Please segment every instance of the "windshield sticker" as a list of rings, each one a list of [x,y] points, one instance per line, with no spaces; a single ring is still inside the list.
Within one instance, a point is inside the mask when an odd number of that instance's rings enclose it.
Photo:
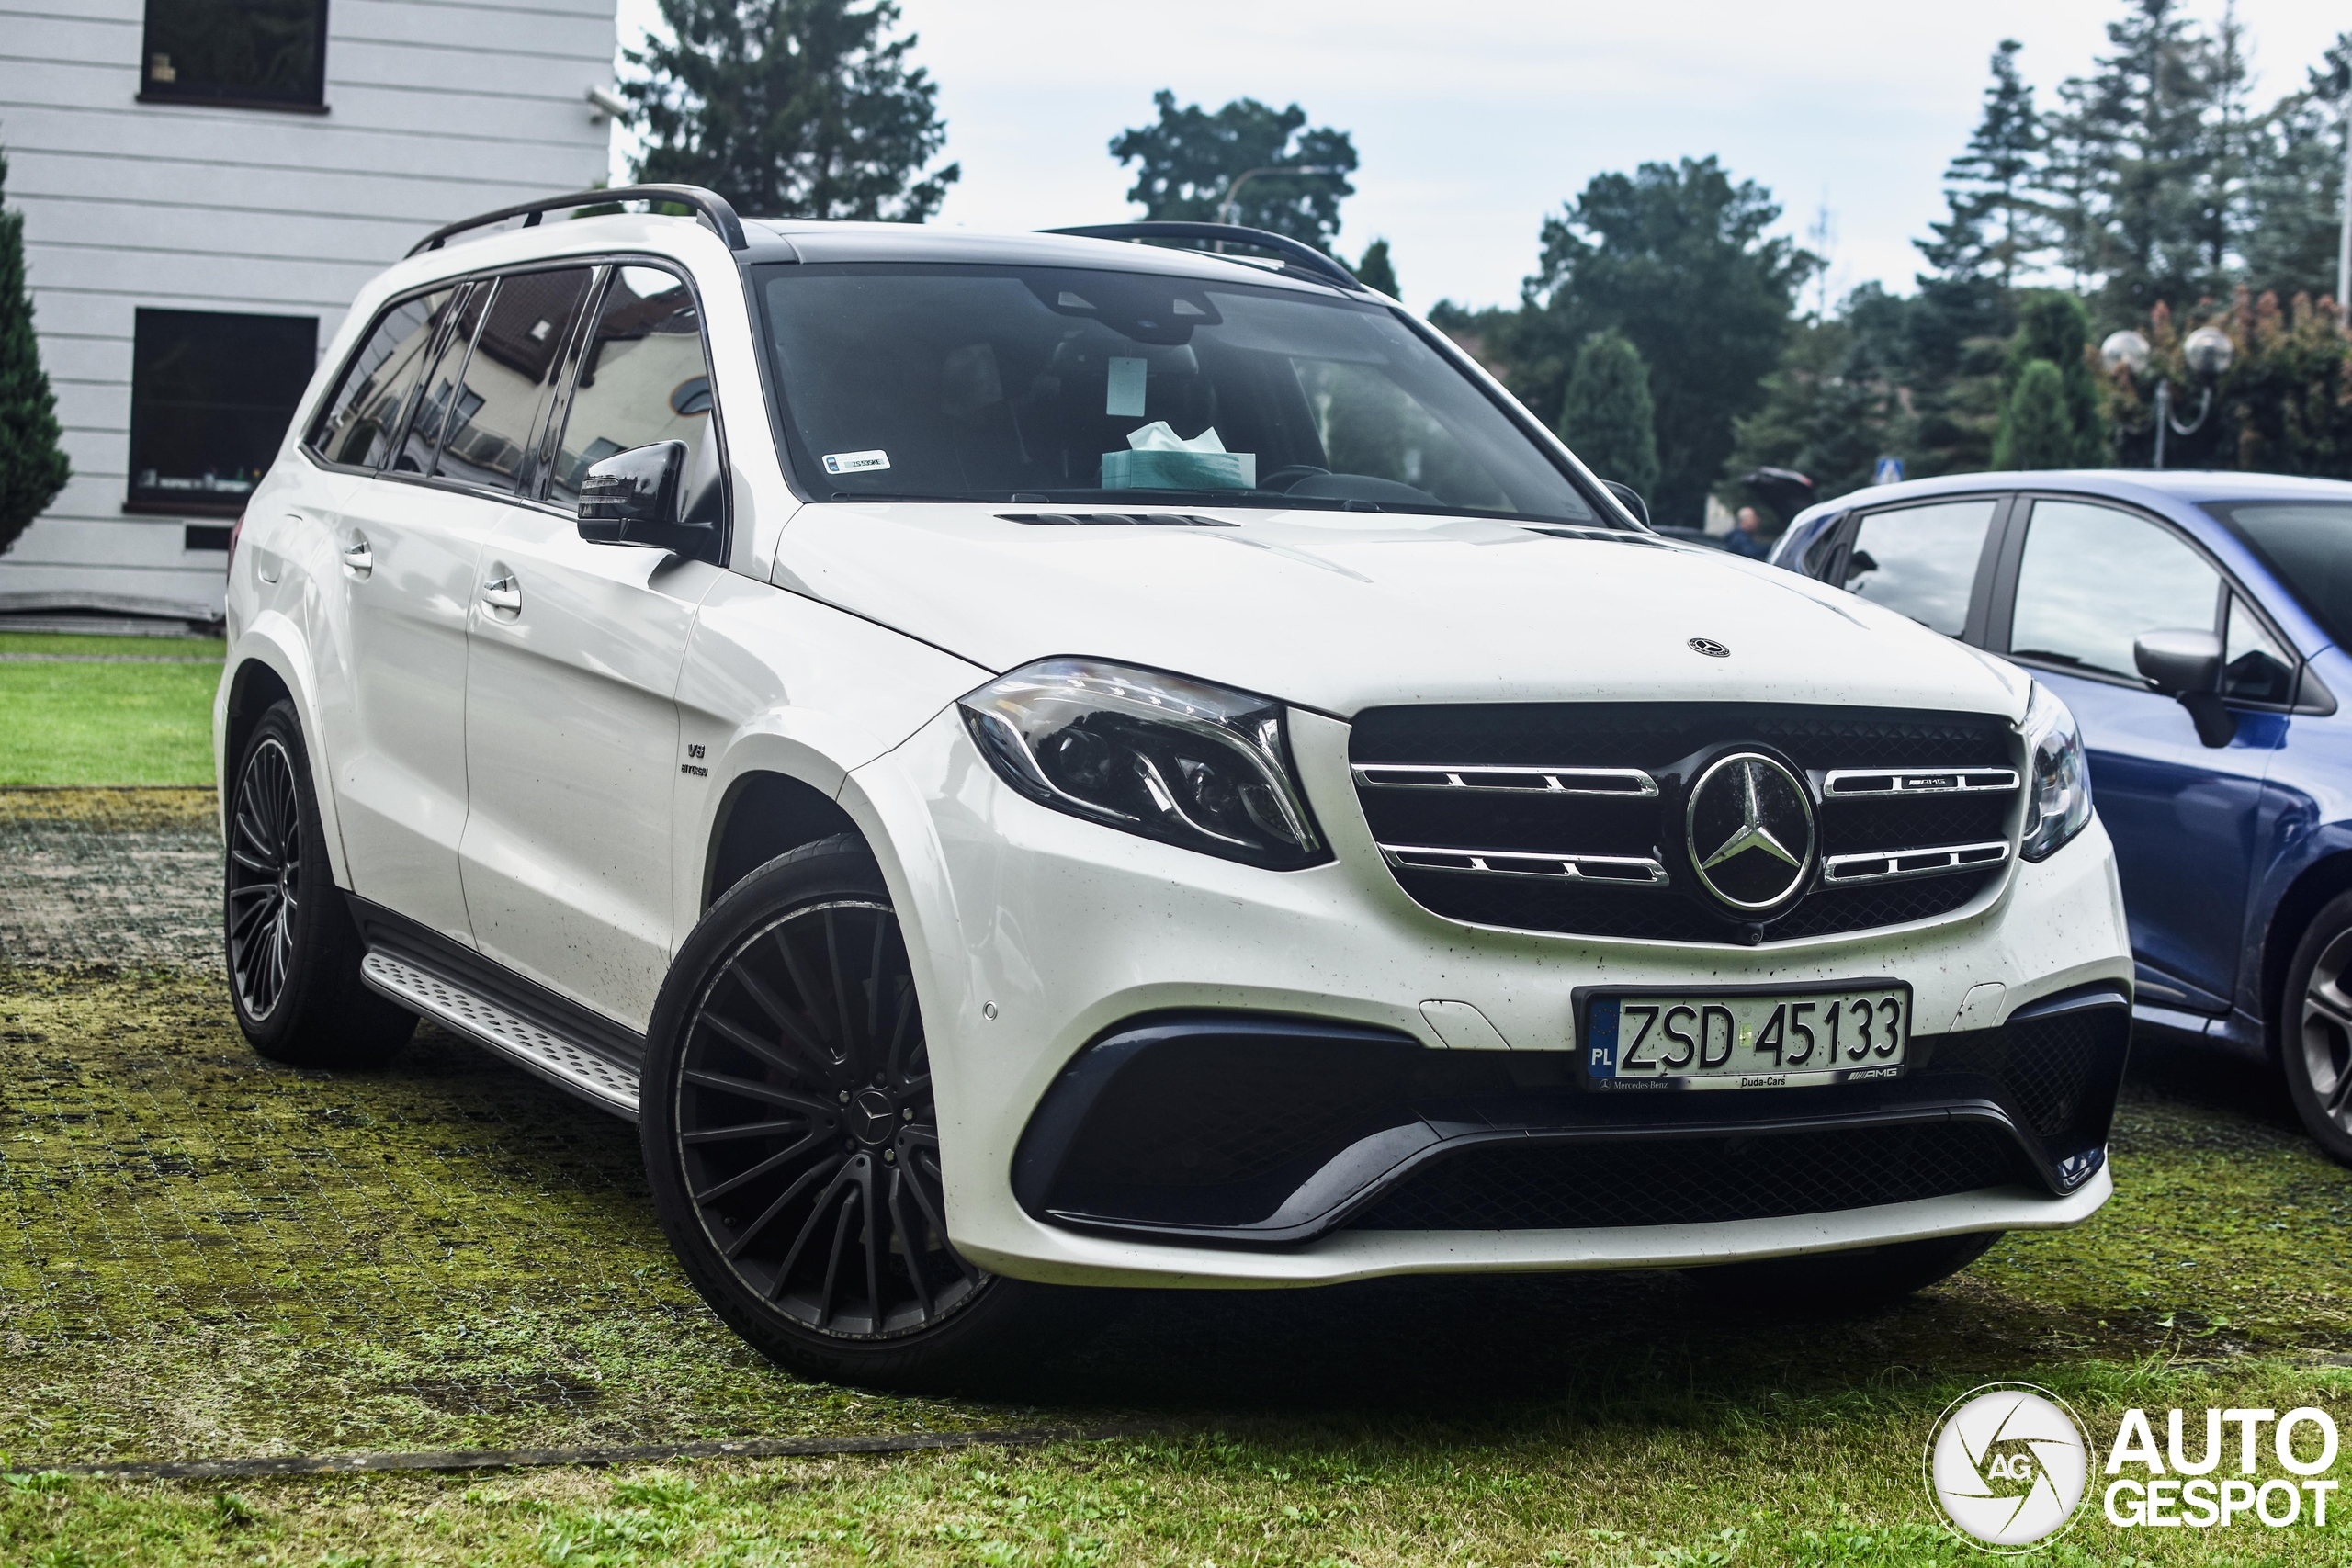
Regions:
[[[1108,359],[1106,416],[1141,418],[1145,413],[1148,359],[1114,356]]]
[[[840,475],[889,469],[890,464],[887,450],[870,449],[862,451],[824,455],[821,460],[828,474]]]

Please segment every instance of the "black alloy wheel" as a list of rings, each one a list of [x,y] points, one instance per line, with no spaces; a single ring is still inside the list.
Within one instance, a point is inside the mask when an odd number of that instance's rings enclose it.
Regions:
[[[254,1021],[267,1021],[285,995],[293,954],[295,928],[302,900],[302,852],[300,814],[292,761],[281,738],[263,734],[249,750],[233,792],[226,868],[226,940],[230,969],[241,1012]]]
[[[876,1338],[935,1325],[968,1301],[984,1278],[946,1243],[944,1192],[928,1060],[907,956],[893,911],[877,899],[842,898],[801,905],[756,927],[736,945],[691,1018],[679,1093],[678,1133],[690,1191],[706,1229],[741,1282],[813,1331],[850,1338]]]
[[[2352,1165],[2352,893],[2334,898],[2312,919],[2290,964],[2279,1008],[2278,1054],[2290,1097],[2307,1130],[2326,1154],[2339,1162]]]
[[[231,779],[224,875],[223,919],[232,1001],[241,1028],[257,1052],[272,1059],[307,1066],[352,1068],[379,1066],[404,1043],[414,1029],[415,1017],[365,987],[358,975],[365,950],[330,869],[304,742],[293,706],[282,700],[263,714],[247,738]]]
[[[938,1128],[922,1016],[899,919],[873,859],[854,839],[838,838],[799,849],[753,872],[717,904],[683,949],[653,1017],[640,1122],[661,1222],[691,1278],[714,1310],[765,1354],[798,1371],[847,1381],[905,1385],[981,1369],[1042,1321],[1053,1292],[988,1274],[959,1255],[948,1234]]]

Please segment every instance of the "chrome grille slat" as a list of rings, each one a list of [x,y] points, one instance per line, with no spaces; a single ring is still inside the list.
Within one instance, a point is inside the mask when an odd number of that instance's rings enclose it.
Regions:
[[[1623,886],[1665,886],[1670,880],[1665,866],[1651,858],[1381,844],[1378,848],[1393,868],[1445,871],[1490,875],[1527,876],[1589,881]],[[1612,871],[1640,874],[1611,874]]]
[[[1832,769],[1822,777],[1822,791],[1825,801],[1893,796],[2003,792],[2017,789],[2021,780],[2016,770],[2001,768],[1972,769]]]
[[[1823,863],[1822,881],[1825,886],[1839,887],[1944,874],[1999,866],[2008,859],[2009,846],[2006,841],[1987,841],[1972,844],[1878,852],[1860,852],[1827,856]]]
[[[1658,795],[1658,785],[1647,772],[1636,768],[1521,766],[1517,765],[1355,763],[1351,768],[1359,787],[1451,789],[1506,793],[1593,795],[1623,798],[1651,798]]]

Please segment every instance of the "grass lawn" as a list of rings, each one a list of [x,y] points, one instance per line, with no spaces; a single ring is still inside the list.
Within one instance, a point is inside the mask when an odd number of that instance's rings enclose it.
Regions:
[[[218,640],[0,633],[0,653],[61,655],[72,658],[199,659],[199,663],[0,660],[0,785],[198,785],[211,783],[210,708],[220,678],[222,644]]]
[[[2352,1421],[2352,1175],[2319,1157],[2267,1089],[2198,1053],[2143,1052],[2117,1128],[2118,1199],[2078,1231],[2010,1237],[1964,1276],[1894,1309],[1831,1322],[1787,1319],[1671,1274],[1395,1280],[1314,1292],[1144,1293],[1098,1335],[994,1385],[918,1398],[806,1383],[763,1363],[699,1306],[653,1227],[630,1132],[463,1043],[426,1031],[387,1071],[329,1075],[261,1062],[238,1039],[213,974],[0,971],[0,1448],[16,1468],[86,1461],[1143,1423],[1159,1435],[1024,1450],[459,1474],[171,1483],[17,1475],[0,1486],[0,1563],[478,1564],[1096,1563],[1947,1564],[1983,1561],[1938,1528],[1919,1484],[1919,1449],[1938,1411],[1978,1382],[2018,1378],[2057,1389],[2104,1438],[2125,1406],[2327,1407]],[[2352,1562],[2352,1533],[2328,1529],[2118,1531],[2091,1506],[2045,1562]]]

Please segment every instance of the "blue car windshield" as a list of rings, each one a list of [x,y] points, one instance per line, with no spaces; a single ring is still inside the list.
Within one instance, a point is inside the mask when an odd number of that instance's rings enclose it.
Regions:
[[[1592,525],[1609,515],[1586,500],[1566,468],[1490,395],[1390,308],[1294,288],[1139,273],[960,264],[797,264],[761,268],[755,281],[793,465],[821,498],[1114,506],[1153,502],[1463,513]]]
[[[2352,648],[2352,502],[2301,501],[2217,504],[2207,507],[2233,527],[2265,560],[2337,646]]]

